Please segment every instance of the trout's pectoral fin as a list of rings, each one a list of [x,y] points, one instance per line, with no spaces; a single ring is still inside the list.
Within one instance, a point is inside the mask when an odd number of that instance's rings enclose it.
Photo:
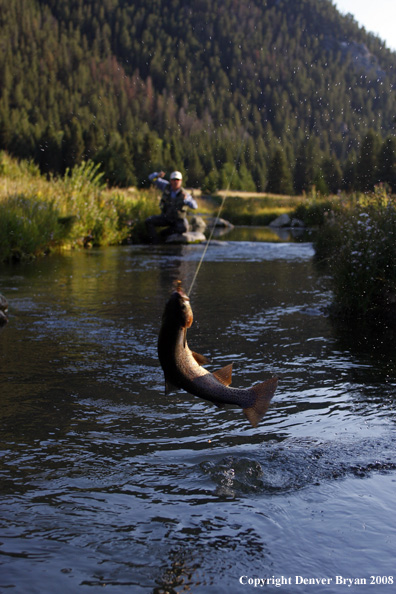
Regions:
[[[217,380],[223,384],[223,385],[228,386],[231,384],[232,380],[232,368],[233,364],[232,363],[228,365],[212,373],[212,374]]]
[[[193,351],[192,350],[192,354],[197,363],[201,365],[208,364],[210,361],[203,355],[201,355]]]
[[[216,400],[213,400],[212,403],[217,407],[221,409],[222,408],[224,408],[224,403],[221,402]]]

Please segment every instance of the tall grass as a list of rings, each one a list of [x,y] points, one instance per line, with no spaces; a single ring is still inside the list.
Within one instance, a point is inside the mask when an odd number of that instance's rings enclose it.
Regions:
[[[99,173],[99,166],[89,162],[84,162],[71,170],[67,170],[64,178],[56,181],[53,186],[56,191],[56,204],[62,221],[70,223],[69,240],[72,244],[82,242],[86,244],[90,242],[97,245],[115,243],[123,238],[118,225],[118,215],[114,199],[104,199],[103,193],[105,186],[102,180],[103,174]]]
[[[392,315],[396,308],[396,199],[379,186],[373,194],[350,197],[348,204],[342,209],[330,216],[318,235],[314,243],[317,259],[326,263],[332,278],[334,297],[334,310],[339,316],[358,318],[379,317]]]
[[[0,257],[1,261],[18,260],[28,256],[45,254],[53,247],[59,244],[64,237],[64,230],[59,223],[58,213],[53,201],[47,201],[40,199],[32,200],[30,196],[21,194],[10,196],[0,202]]]
[[[0,153],[0,262],[35,257],[56,249],[72,248],[80,246],[117,244],[128,241],[139,241],[145,237],[144,219],[158,208],[154,192],[109,191],[104,184],[97,165],[87,161],[67,172],[64,177],[47,179],[41,176],[35,166],[26,162],[17,162],[4,153]]]
[[[29,255],[36,255],[45,253],[58,243],[61,239],[63,234],[62,226],[58,224],[58,211],[55,199],[48,191],[48,184],[41,178],[37,167],[30,163],[24,162],[19,163],[9,157],[4,153],[0,153],[0,261],[19,259]]]

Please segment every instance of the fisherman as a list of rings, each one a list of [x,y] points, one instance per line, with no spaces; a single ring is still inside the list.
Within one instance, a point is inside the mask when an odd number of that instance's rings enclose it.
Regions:
[[[172,234],[182,234],[190,230],[186,216],[187,208],[197,209],[198,205],[189,192],[182,187],[182,174],[178,171],[173,171],[170,176],[170,182],[164,179],[165,173],[162,171],[150,174],[149,179],[158,188],[163,192],[160,203],[161,215],[154,215],[146,219],[146,226],[151,243],[158,243],[158,236],[154,227],[167,227],[161,233],[161,237],[165,238]]]

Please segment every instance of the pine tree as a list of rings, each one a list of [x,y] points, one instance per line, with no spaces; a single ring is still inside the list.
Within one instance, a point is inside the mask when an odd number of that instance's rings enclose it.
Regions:
[[[130,153],[126,141],[119,138],[113,141],[109,146],[104,148],[96,154],[94,161],[100,164],[100,168],[104,175],[105,180],[110,185],[122,187],[128,187],[136,184],[136,178]]]
[[[242,164],[239,169],[238,174],[239,182],[239,187],[235,188],[240,190],[250,192],[254,192],[257,190],[251,173],[248,169],[245,164]]]
[[[378,159],[378,180],[389,185],[392,191],[396,192],[396,138],[393,136],[389,136],[384,142],[381,148]]]
[[[63,170],[72,169],[75,165],[80,164],[83,158],[85,146],[84,144],[83,133],[81,125],[77,119],[73,117],[72,121],[65,126],[65,131],[62,142],[62,148]]]
[[[378,166],[378,154],[379,156],[380,143],[378,135],[372,130],[370,130],[365,137],[361,145],[361,149],[358,157],[356,169],[356,180],[358,189],[364,192],[372,191],[378,180],[377,172]]]
[[[204,170],[202,166],[196,149],[192,148],[189,156],[186,162],[186,178],[185,183],[188,183],[189,187],[200,187],[201,183],[204,178]]]
[[[332,193],[337,193],[342,187],[343,180],[342,179],[342,171],[339,162],[333,157],[329,157],[324,159],[322,166],[323,179],[327,186],[328,190]]]
[[[278,148],[275,152],[270,164],[268,175],[267,191],[271,193],[288,195],[293,194],[293,186],[291,173],[282,149]]]
[[[294,187],[297,194],[299,194],[310,189],[310,187],[314,185],[318,174],[318,169],[317,165],[319,157],[319,153],[317,143],[314,138],[301,143],[297,155],[294,171]]]
[[[47,174],[54,172],[61,171],[62,167],[62,133],[54,131],[51,126],[48,125],[38,142],[38,154],[37,159],[41,172]]]

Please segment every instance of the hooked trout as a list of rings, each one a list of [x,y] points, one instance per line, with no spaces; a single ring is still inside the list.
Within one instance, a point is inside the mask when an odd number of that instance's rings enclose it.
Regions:
[[[220,407],[226,404],[236,405],[242,408],[245,415],[254,428],[266,413],[279,381],[275,377],[246,389],[231,388],[232,364],[228,365],[217,371],[212,373],[201,365],[208,362],[205,357],[190,350],[187,344],[187,329],[193,324],[193,314],[188,296],[183,292],[180,282],[178,288],[174,291],[166,304],[162,319],[158,342],[158,354],[165,378],[165,393],[168,394],[172,387],[180,388],[192,394],[209,401]]]

